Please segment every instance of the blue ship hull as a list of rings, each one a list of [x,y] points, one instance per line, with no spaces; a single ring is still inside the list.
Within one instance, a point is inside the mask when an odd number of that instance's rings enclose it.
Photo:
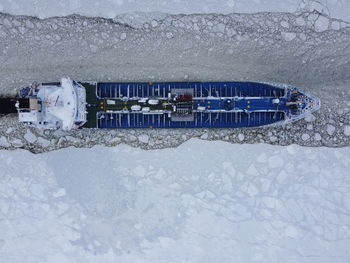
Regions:
[[[107,82],[91,83],[81,82],[83,86],[94,90],[94,94],[87,97],[87,103],[88,121],[84,127],[105,128],[231,128],[254,127],[286,123],[300,119],[312,98],[296,88],[280,84],[270,84],[254,82],[195,82],[123,83],[111,83]],[[291,104],[293,94],[304,101],[298,101],[298,106]]]
[[[172,121],[171,118],[166,115],[147,115],[136,113],[125,114],[111,113],[107,113],[104,118],[99,118],[97,128],[233,128],[252,127],[263,126],[275,123],[284,120],[284,113],[279,112],[277,113],[254,113],[251,115],[239,112],[240,113],[195,113],[193,121]]]
[[[253,82],[158,82],[154,83],[138,82],[125,83],[121,82],[77,82],[68,78],[62,78],[61,82],[34,84],[21,90],[20,95],[21,100],[16,100],[20,121],[32,126],[42,128],[61,128],[66,130],[80,128],[222,128],[232,128],[255,127],[289,123],[300,119],[320,108],[320,100],[294,87],[283,84],[277,84]]]

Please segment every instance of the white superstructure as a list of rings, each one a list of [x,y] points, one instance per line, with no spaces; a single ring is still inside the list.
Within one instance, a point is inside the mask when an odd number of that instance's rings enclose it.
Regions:
[[[34,84],[26,89],[27,93],[21,96],[25,98],[28,98],[29,102],[25,108],[22,108],[18,102],[19,121],[31,126],[43,129],[56,129],[69,130],[81,127],[86,121],[86,92],[84,87],[69,78],[62,78],[60,83]]]

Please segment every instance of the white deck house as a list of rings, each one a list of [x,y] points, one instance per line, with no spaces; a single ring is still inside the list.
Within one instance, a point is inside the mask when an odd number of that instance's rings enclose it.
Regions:
[[[17,105],[19,116],[19,121],[34,127],[45,129],[56,129],[69,130],[81,127],[86,121],[86,93],[84,87],[69,78],[62,78],[60,84],[61,85],[49,84],[32,85],[28,90],[27,98],[29,99],[29,108],[21,108],[21,105]]]

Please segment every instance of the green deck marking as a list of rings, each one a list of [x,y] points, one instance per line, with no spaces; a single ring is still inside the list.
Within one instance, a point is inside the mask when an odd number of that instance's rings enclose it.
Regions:
[[[96,85],[91,83],[88,83],[82,82],[79,84],[83,85],[86,89],[86,102],[89,104],[94,104],[98,105],[98,106],[94,107],[87,107],[88,114],[87,115],[87,121],[84,125],[83,128],[97,128],[97,124],[96,117],[97,112],[100,111],[99,107],[99,102],[98,98],[96,96]]]
[[[86,89],[86,100],[87,104],[97,105],[95,106],[90,106],[86,108],[87,112],[87,120],[83,127],[86,128],[97,128],[97,121],[96,117],[98,112],[104,112],[108,110],[116,111],[120,111],[124,109],[131,110],[132,105],[138,104],[138,100],[132,100],[124,101],[120,99],[112,99],[106,98],[102,99],[98,99],[96,95],[96,85],[92,83],[80,82]],[[171,106],[163,107],[161,103],[157,105],[146,105],[152,110],[172,110]],[[115,101],[115,104],[107,104],[107,100]],[[166,101],[168,100],[163,100]]]

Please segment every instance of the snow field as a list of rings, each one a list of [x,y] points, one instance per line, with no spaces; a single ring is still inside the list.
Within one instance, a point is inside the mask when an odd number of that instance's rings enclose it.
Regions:
[[[113,18],[117,15],[126,13],[141,12],[157,12],[175,14],[208,13],[241,13],[272,12],[283,12],[310,11],[316,10],[336,18],[344,19],[349,21],[350,5],[349,1],[339,0],[243,0],[206,0],[196,1],[174,0],[109,0],[101,2],[90,0],[48,0],[39,2],[35,0],[0,0],[0,12],[5,12],[13,14],[37,16],[43,18],[54,16],[64,16],[72,14],[78,14],[90,16],[100,16],[109,18]]]
[[[222,142],[207,142],[199,140],[191,140],[175,149],[146,151],[123,145],[113,148],[95,147],[91,149],[78,149],[70,148],[38,155],[34,155],[26,151],[1,152],[1,190],[0,251],[5,262],[15,262],[24,257],[30,262],[145,262],[161,262],[166,261],[189,262],[240,262],[313,262],[316,256],[318,262],[343,262],[349,257],[350,217],[350,182],[347,173],[350,165],[349,148],[310,148],[293,145],[285,147],[263,145],[233,145]]]

